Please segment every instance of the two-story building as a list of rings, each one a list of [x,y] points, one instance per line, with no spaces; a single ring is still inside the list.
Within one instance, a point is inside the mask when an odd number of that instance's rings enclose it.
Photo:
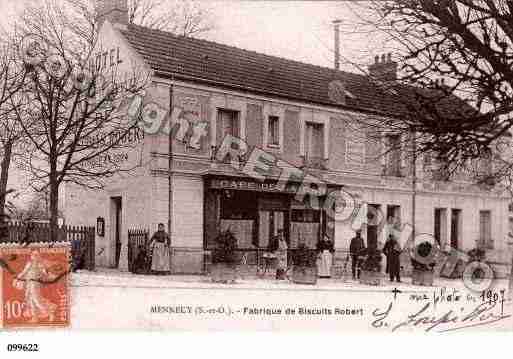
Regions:
[[[398,150],[382,155],[386,146],[401,141],[396,137],[377,139],[363,123],[372,122],[373,118],[396,118],[401,115],[398,103],[375,82],[366,76],[275,57],[199,39],[189,38],[127,24],[126,1],[99,1],[109,14],[101,27],[97,52],[100,60],[139,64],[151,73],[152,81],[145,100],[168,110],[175,130],[133,135],[140,145],[127,159],[139,165],[133,174],[114,177],[102,191],[91,191],[71,185],[66,186],[65,220],[72,224],[95,225],[99,216],[105,220],[105,234],[96,238],[97,266],[126,268],[128,229],[145,228],[154,231],[160,222],[169,225],[173,250],[173,271],[177,273],[199,273],[203,266],[203,251],[212,247],[214,239],[220,230],[230,229],[237,236],[239,249],[266,248],[270,237],[280,229],[284,230],[291,248],[301,239],[312,247],[325,234],[333,238],[337,252],[345,253],[356,228],[355,217],[331,216],[328,209],[340,204],[328,203],[329,193],[342,190],[362,204],[358,218],[366,218],[370,208],[379,210],[389,225],[414,224],[415,232],[431,234],[438,242],[465,250],[472,249],[480,239],[499,252],[505,250],[508,230],[508,198],[500,189],[480,187],[465,181],[438,181],[427,171],[424,160],[417,160],[414,172],[411,160]],[[375,78],[396,71],[397,65],[389,58],[381,57],[369,68]],[[383,233],[381,223],[373,222],[361,227],[368,245],[376,245]],[[231,150],[247,147],[245,151],[224,155],[223,141],[229,138],[239,138],[238,146],[230,145]],[[260,162],[260,172],[248,170],[247,163]],[[316,205],[304,198],[313,197],[311,189],[319,189]],[[306,180],[309,184],[309,195],[297,194]],[[250,156],[257,148],[259,156]]]

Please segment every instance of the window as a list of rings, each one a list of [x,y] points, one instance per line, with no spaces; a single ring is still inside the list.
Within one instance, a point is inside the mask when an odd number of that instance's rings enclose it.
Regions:
[[[277,147],[281,146],[280,145],[280,136],[279,121],[279,117],[277,116],[269,116],[268,119],[268,146]]]
[[[324,124],[306,122],[305,141],[305,154],[307,159],[322,159],[324,150]]]
[[[433,164],[433,157],[431,153],[424,153],[423,158],[423,165],[426,170],[430,170]]]
[[[386,166],[385,170],[387,175],[394,176],[399,176],[401,173],[401,136],[397,134],[392,135],[388,135],[386,139]]]
[[[307,209],[302,210],[298,209],[293,209],[291,215],[291,221],[293,222],[310,223],[319,223],[320,221],[320,211],[317,210]]]
[[[220,218],[226,220],[246,220],[255,219],[257,215],[257,201],[255,192],[230,190],[225,190],[222,192],[221,203]]]
[[[386,212],[387,218],[387,224],[388,224],[397,229],[400,230],[401,222],[401,209],[399,205],[387,205],[387,214]]]
[[[218,122],[220,123],[222,130],[222,137],[229,135],[239,138],[240,136],[240,127],[239,112],[237,111],[222,109],[218,109]]]
[[[486,248],[493,248],[493,242],[491,236],[491,211],[487,210],[483,210],[479,212],[480,216],[480,244]]]
[[[353,165],[361,165],[365,164],[365,144],[366,140],[357,135],[351,138],[346,138],[346,163]]]
[[[492,153],[490,149],[488,149],[483,151],[479,159],[477,160],[478,164],[478,177],[480,180],[484,180],[490,177],[493,173],[493,157]]]
[[[440,246],[444,246],[447,241],[447,208],[434,208],[434,236],[436,241]]]
[[[451,212],[451,227],[450,240],[451,248],[455,249],[459,249],[461,231],[462,225],[461,220],[462,222],[461,209],[452,209]]]

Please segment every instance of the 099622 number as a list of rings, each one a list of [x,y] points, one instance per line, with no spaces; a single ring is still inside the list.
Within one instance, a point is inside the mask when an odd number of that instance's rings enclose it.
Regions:
[[[25,352],[38,352],[39,350],[39,345],[37,344],[8,344],[7,347],[7,351],[10,352],[20,351]]]

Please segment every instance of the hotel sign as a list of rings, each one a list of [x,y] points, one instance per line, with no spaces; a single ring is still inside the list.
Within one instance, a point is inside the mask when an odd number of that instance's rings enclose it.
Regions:
[[[300,184],[296,183],[287,183],[284,187],[284,184],[277,181],[267,181],[263,182],[247,180],[229,179],[211,179],[210,182],[210,188],[213,189],[244,190],[251,191],[265,192],[288,193],[295,194],[298,190]]]

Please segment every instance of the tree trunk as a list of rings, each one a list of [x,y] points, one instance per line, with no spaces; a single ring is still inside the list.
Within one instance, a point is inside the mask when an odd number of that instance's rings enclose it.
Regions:
[[[510,300],[513,300],[513,258],[512,256],[511,264],[511,268],[510,272],[509,283],[508,290],[509,294],[508,296]]]
[[[57,179],[56,163],[51,163],[50,176],[49,187],[50,185],[50,241],[57,241],[58,229],[58,212],[59,190],[59,183]]]
[[[4,220],[7,189],[9,170],[11,160],[12,150],[13,145],[12,142],[7,142],[4,147],[4,155],[0,167],[0,220]]]

